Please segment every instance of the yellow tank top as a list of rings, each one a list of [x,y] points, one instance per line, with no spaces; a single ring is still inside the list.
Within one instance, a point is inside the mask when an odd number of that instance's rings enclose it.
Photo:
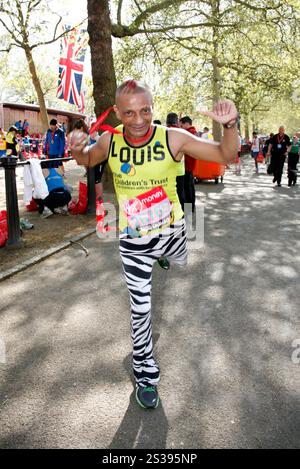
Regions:
[[[177,171],[177,176],[184,176],[185,174],[185,167],[184,156],[183,154]]]
[[[0,135],[0,151],[2,151],[6,150],[6,141],[5,137]]]
[[[13,144],[14,142],[14,137],[15,137],[13,133],[12,132],[8,132],[6,135],[6,142],[10,144]]]
[[[114,185],[119,205],[119,224],[120,232],[129,234],[133,238],[158,233],[183,217],[183,212],[177,196],[176,185],[176,177],[178,173],[178,167],[181,163],[174,160],[169,147],[167,131],[165,127],[157,125],[154,129],[151,140],[144,145],[136,147],[131,146],[121,134],[112,134],[109,151],[108,162],[113,174]],[[116,128],[123,132],[123,125]]]

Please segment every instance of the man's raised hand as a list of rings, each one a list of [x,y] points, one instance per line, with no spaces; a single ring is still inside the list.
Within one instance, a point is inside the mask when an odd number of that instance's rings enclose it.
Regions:
[[[83,150],[86,146],[87,145],[89,140],[89,136],[85,133],[79,130],[74,129],[70,134],[69,137],[69,148],[71,152],[72,156],[76,157],[77,156],[81,156]]]
[[[237,111],[235,104],[230,100],[224,100],[218,102],[214,104],[213,109],[213,111],[200,111],[201,114],[209,117],[215,121],[220,123],[221,124],[226,124],[237,119],[238,114]]]

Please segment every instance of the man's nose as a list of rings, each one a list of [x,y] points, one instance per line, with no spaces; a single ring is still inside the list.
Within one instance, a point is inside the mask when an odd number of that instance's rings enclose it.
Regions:
[[[142,124],[144,123],[144,119],[142,115],[143,114],[137,114],[135,120],[135,124],[140,125],[138,124]]]

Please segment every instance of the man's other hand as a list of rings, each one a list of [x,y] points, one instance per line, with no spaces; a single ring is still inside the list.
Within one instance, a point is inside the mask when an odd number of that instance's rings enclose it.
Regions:
[[[238,113],[235,105],[232,101],[228,100],[224,100],[218,102],[214,104],[213,109],[213,111],[200,111],[202,115],[207,116],[214,120],[215,121],[220,123],[221,124],[226,124],[237,119]]]
[[[85,133],[79,130],[74,129],[70,134],[69,139],[70,144],[69,148],[71,152],[71,155],[75,158],[81,156],[82,156],[82,152],[83,150],[87,145],[89,140],[89,136]]]

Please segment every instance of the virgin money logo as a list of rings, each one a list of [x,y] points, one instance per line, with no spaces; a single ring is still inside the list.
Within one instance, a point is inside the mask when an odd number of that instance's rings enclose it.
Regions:
[[[124,209],[127,215],[131,216],[135,215],[139,213],[144,209],[144,205],[143,204],[140,200],[136,198],[129,201],[125,202],[124,207]]]

